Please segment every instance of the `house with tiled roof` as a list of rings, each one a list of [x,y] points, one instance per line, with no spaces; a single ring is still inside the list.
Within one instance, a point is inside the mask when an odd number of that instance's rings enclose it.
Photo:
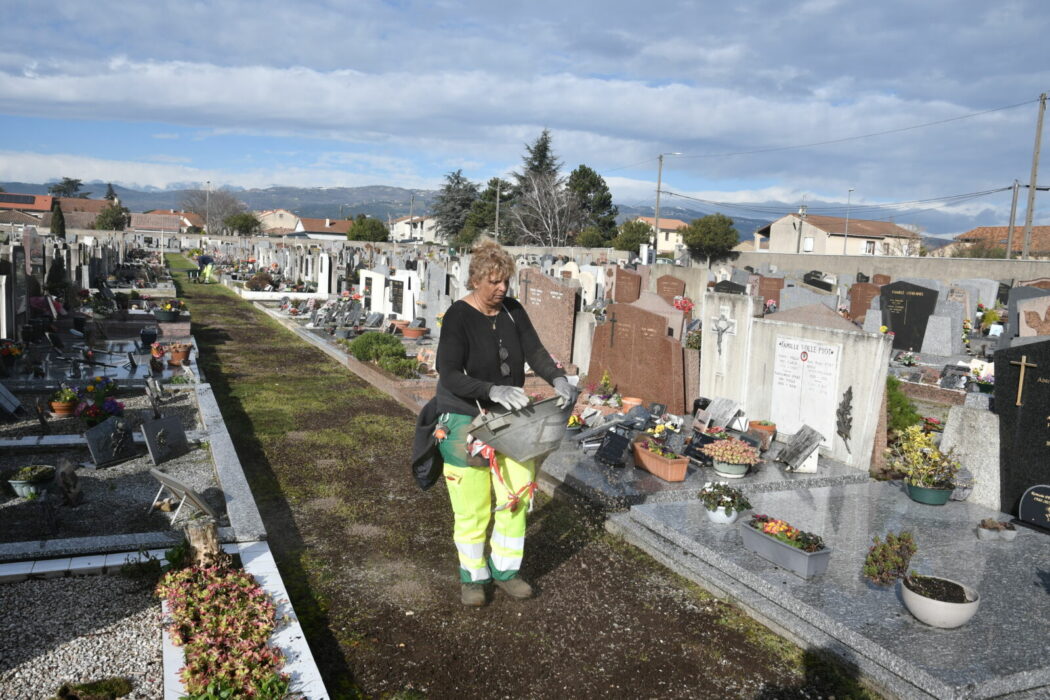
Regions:
[[[676,254],[685,246],[679,229],[689,226],[687,222],[672,218],[659,217],[659,231],[656,231],[656,254],[669,253]],[[640,217],[633,220],[644,223],[654,229],[656,222],[655,217]]]
[[[180,232],[182,223],[181,219],[178,215],[150,213],[131,213],[130,221],[125,230],[130,233],[149,235],[175,235]]]
[[[260,230],[263,234],[272,236],[285,235],[295,232],[299,219],[298,215],[286,209],[271,209],[252,212],[260,223]]]
[[[90,213],[96,216],[113,203],[109,200],[105,199],[94,199],[70,197],[60,197],[58,201],[64,215],[76,212],[83,212]],[[117,203],[119,206],[119,199]]]
[[[21,211],[39,216],[51,211],[55,198],[50,195],[39,195],[4,192],[0,192],[0,211]]]
[[[974,228],[955,237],[955,242],[946,247],[955,251],[962,247],[970,247],[979,244],[989,248],[1006,250],[1010,231],[1008,226],[983,226]],[[1033,226],[1029,246],[1029,257],[1036,258],[1050,258],[1050,226]],[[1019,257],[1023,254],[1024,242],[1024,225],[1018,225],[1014,228],[1012,244],[1012,257]]]
[[[921,248],[921,235],[891,222],[791,213],[755,231],[753,249],[758,252],[830,255],[918,256]]]
[[[401,242],[410,241],[416,243],[437,242],[437,221],[435,217],[422,215],[400,217],[387,223],[390,231],[390,240],[394,242]]]
[[[68,213],[63,212],[63,216],[66,230],[79,229],[88,230],[93,229],[98,214],[85,211],[72,211]],[[46,230],[50,230],[52,217],[53,213],[49,212],[41,217],[39,225]]]
[[[180,227],[183,232],[192,227],[201,230],[205,228],[204,218],[200,215],[194,212],[170,209],[160,209],[144,212],[147,214],[157,214],[178,216],[180,223]]]
[[[341,220],[325,218],[316,218],[300,217],[292,234],[292,236],[323,240],[346,240],[348,232],[353,222],[345,219]]]

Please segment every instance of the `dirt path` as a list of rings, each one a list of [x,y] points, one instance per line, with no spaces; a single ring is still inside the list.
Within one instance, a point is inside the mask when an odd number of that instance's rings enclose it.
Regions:
[[[484,609],[466,609],[459,603],[450,509],[442,486],[421,494],[410,477],[407,466],[415,416],[221,286],[187,284],[184,272],[175,273],[193,316],[193,332],[202,348],[199,362],[218,399],[267,526],[272,548],[332,697],[479,697],[483,698],[722,697],[763,698],[867,697],[844,672],[782,639],[603,531],[601,513],[541,496],[530,522],[523,576],[538,588],[538,598],[520,603],[496,593]],[[170,259],[175,270],[189,264],[179,255]]]

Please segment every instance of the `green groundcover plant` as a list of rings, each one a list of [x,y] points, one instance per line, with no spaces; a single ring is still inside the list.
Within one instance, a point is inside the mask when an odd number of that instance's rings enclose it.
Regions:
[[[193,567],[168,572],[157,585],[157,594],[169,604],[172,617],[170,631],[176,644],[185,647],[186,665],[180,674],[190,698],[249,697],[274,700],[284,697],[288,689],[289,677],[279,672],[284,662],[281,652],[267,644],[276,624],[275,605],[248,572],[228,566]]]

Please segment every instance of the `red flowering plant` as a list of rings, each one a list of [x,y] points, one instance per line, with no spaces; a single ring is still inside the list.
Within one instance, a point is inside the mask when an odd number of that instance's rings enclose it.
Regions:
[[[186,663],[180,674],[188,693],[195,697],[250,697],[276,700],[286,696],[290,681],[288,674],[279,672],[284,664],[283,653],[268,643],[276,625],[276,607],[249,572],[227,566],[194,567],[167,572],[157,586],[156,592],[169,606],[172,620],[169,629],[176,644],[184,646]]]
[[[694,308],[695,304],[688,297],[682,296],[675,296],[673,302],[674,309],[675,308],[682,311],[688,313]]]
[[[793,547],[809,552],[815,552],[827,548],[820,536],[802,531],[781,520],[772,518],[766,515],[757,514],[752,516],[748,524],[749,526]]]
[[[923,428],[924,432],[943,432],[944,428],[943,422],[936,418],[927,416],[923,418]]]

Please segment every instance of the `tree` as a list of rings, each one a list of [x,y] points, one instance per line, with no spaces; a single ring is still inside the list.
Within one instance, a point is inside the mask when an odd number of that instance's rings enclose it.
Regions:
[[[231,216],[246,211],[246,206],[230,193],[223,190],[218,190],[209,192],[204,190],[188,190],[183,197],[181,205],[183,210],[195,213],[204,219],[207,232],[216,233],[226,219]]]
[[[734,227],[732,219],[720,213],[715,213],[694,220],[687,226],[681,230],[683,240],[692,255],[705,258],[709,267],[712,260],[724,257],[739,241],[738,233]]]
[[[512,191],[510,182],[501,178],[491,178],[486,188],[473,203],[468,213],[461,233],[453,241],[454,245],[462,247],[471,245],[478,236],[484,233],[495,234],[496,222],[497,198],[501,209],[502,229],[508,230],[507,219]]]
[[[570,233],[578,230],[582,219],[580,206],[575,197],[564,185],[563,180],[555,176],[542,174],[529,174],[521,180],[519,194],[510,212],[518,244],[552,247],[564,246]]]
[[[599,247],[605,247],[609,245],[609,242],[599,229],[594,226],[589,226],[582,231],[576,238],[575,245],[582,247],[592,248]]]
[[[612,196],[604,179],[597,172],[582,163],[570,175],[567,182],[567,188],[577,197],[584,219],[584,225],[596,227],[606,240],[611,240],[616,234],[616,218],[619,208],[612,203]]]
[[[108,182],[106,192],[103,198],[110,201],[116,201],[118,198],[114,188],[112,184]]]
[[[261,223],[253,213],[245,211],[230,216],[223,220],[223,224],[226,228],[231,230],[242,236],[249,236],[258,232],[261,228]]]
[[[525,178],[530,175],[556,177],[562,164],[555,155],[552,148],[552,140],[549,129],[544,129],[539,137],[530,145],[526,144],[526,154],[523,159],[523,172],[514,174],[520,188]]]
[[[50,232],[55,235],[64,237],[66,233],[66,226],[63,212],[62,211],[58,200],[54,200],[54,205],[51,214],[51,219]]]
[[[615,249],[623,251],[629,251],[637,253],[641,245],[645,243],[649,243],[653,230],[652,226],[642,221],[627,221],[620,228],[620,233],[613,239],[612,244]]]
[[[127,225],[130,219],[129,214],[129,210],[116,204],[110,204],[102,210],[96,218],[94,224],[95,230],[104,230],[123,231]]]
[[[67,177],[63,177],[60,182],[48,187],[48,192],[54,196],[74,198],[85,198],[89,196],[91,192],[79,192],[82,185],[82,180]]]
[[[375,218],[368,217],[363,214],[359,214],[350,228],[347,234],[348,240],[379,242],[386,242],[389,238],[389,231],[386,225],[381,221]]]
[[[478,186],[463,176],[461,170],[457,170],[446,175],[445,183],[439,192],[434,205],[434,213],[436,220],[438,234],[444,239],[449,240],[459,236],[464,227],[468,215],[473,204],[478,197]]]

